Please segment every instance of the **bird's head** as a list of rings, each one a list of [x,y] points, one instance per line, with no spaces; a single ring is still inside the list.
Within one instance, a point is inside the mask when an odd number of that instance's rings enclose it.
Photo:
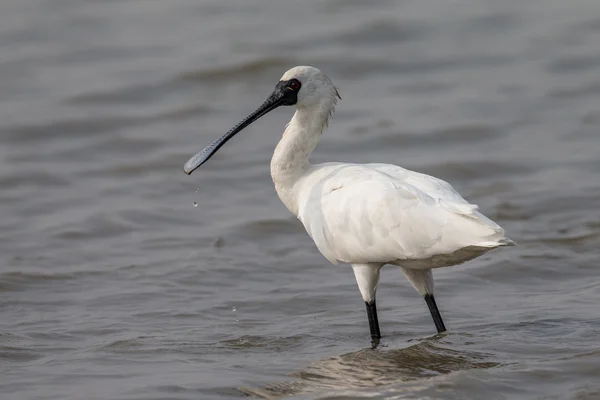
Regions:
[[[285,105],[296,105],[297,108],[309,108],[317,106],[334,106],[338,98],[341,98],[336,88],[328,77],[318,69],[310,66],[297,66],[287,71],[282,77],[276,87],[284,91],[285,95],[289,97],[290,103]]]
[[[328,77],[316,68],[308,66],[297,66],[287,71],[276,85],[273,91],[262,105],[255,111],[214,142],[188,160],[184,167],[184,171],[189,174],[206,162],[229,140],[246,127],[264,115],[280,106],[290,106],[295,105],[297,109],[304,109],[319,110],[329,113],[333,112],[334,105],[340,97],[336,88]]]

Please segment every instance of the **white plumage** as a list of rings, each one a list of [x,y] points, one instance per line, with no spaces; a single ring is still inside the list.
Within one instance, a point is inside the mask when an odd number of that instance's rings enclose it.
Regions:
[[[501,227],[477,211],[477,206],[468,203],[447,183],[436,178],[391,165],[381,164],[368,164],[364,165],[332,163],[313,166],[298,183],[298,216],[320,251],[330,262],[361,263],[377,262],[391,263],[418,268],[436,268],[465,261],[492,248],[508,244]],[[458,251],[470,247],[474,248],[467,253]]]
[[[314,67],[295,67],[285,73],[272,95],[258,110],[189,161],[184,168],[188,174],[206,161],[228,140],[256,119],[280,105],[296,105],[296,111],[274,153],[271,163],[271,174],[279,197],[286,206],[301,222],[323,256],[335,265],[339,262],[352,264],[362,297],[366,301],[372,337],[375,345],[380,336],[375,303],[375,297],[380,268],[387,263],[399,266],[416,290],[425,297],[439,333],[446,330],[433,297],[434,284],[431,269],[458,264],[474,258],[494,248],[513,244],[501,227],[478,211],[476,206],[466,201],[446,182],[437,178],[389,164],[328,163],[315,165],[309,164],[309,156],[316,146],[337,102],[338,92],[328,77]]]

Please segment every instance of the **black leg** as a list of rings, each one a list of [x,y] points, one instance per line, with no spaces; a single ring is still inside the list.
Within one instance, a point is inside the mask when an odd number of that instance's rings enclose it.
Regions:
[[[365,302],[366,306],[369,323],[372,341],[372,347],[375,348],[378,346],[381,337],[377,315],[376,302],[374,299],[372,302]]]
[[[442,319],[436,303],[433,294],[426,294],[424,297],[426,302],[428,306],[436,327],[439,334],[446,331],[446,329]]]

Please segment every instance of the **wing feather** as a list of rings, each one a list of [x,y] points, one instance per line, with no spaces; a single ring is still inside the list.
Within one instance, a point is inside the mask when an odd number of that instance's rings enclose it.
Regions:
[[[504,230],[477,211],[477,206],[469,203],[463,198],[446,182],[430,176],[383,164],[354,165],[350,164],[339,167],[321,176],[317,182],[310,182],[311,191],[300,202],[298,217],[301,221],[323,255],[331,262],[390,262],[394,260],[427,258],[440,254],[449,254],[467,246],[497,247],[504,236]]]

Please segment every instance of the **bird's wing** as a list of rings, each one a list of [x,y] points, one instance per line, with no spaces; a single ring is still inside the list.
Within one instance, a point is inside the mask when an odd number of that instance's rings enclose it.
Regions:
[[[307,184],[299,203],[299,218],[323,255],[332,262],[390,262],[395,260],[428,258],[438,254],[449,254],[459,249],[470,246],[496,247],[504,232],[500,227],[476,211],[476,206],[469,204],[447,183],[425,175],[421,176],[408,170],[385,171],[372,165],[348,165],[336,166],[330,173],[323,174]]]
[[[504,230],[496,223],[478,211],[479,207],[475,204],[470,203],[466,200],[447,182],[441,179],[425,174],[405,169],[395,165],[387,164],[369,164],[378,170],[387,174],[395,178],[403,181],[437,200],[442,206],[455,213],[462,214],[477,219],[479,223],[484,223],[498,233],[504,234]],[[508,238],[507,241],[513,243]]]
[[[467,214],[472,214],[473,211],[478,209],[478,206],[470,203],[466,200],[447,182],[441,179],[425,174],[405,169],[395,165],[387,164],[367,164],[380,171],[387,174],[396,179],[404,182],[425,193],[433,198],[438,200],[441,204],[458,213]]]

